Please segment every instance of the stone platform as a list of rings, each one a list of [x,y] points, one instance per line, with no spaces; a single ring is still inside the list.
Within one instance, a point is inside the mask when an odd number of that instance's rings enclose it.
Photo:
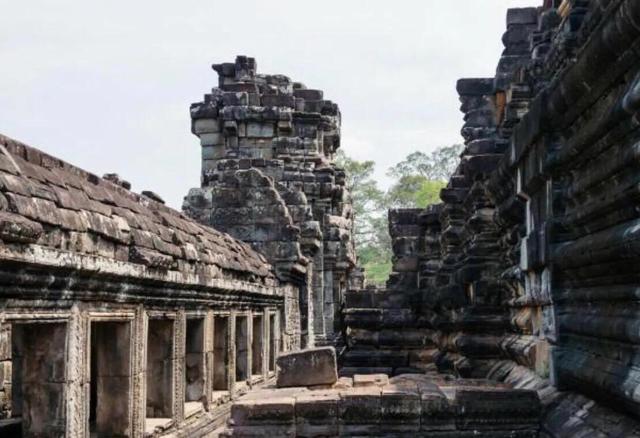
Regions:
[[[383,374],[371,375],[355,375],[351,378],[341,377],[335,385],[327,386],[287,388],[267,388],[249,393],[233,404],[228,427],[220,437],[254,437],[261,436],[284,437],[386,436],[473,437],[521,437],[532,438],[538,436],[541,407],[536,391],[516,389],[486,380],[464,380],[442,375],[406,374],[390,378]]]

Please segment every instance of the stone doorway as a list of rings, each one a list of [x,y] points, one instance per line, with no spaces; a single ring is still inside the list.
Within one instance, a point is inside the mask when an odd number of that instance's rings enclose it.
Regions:
[[[163,419],[170,420],[173,416],[173,349],[174,321],[169,319],[149,319],[148,326],[147,358],[146,373],[147,380],[146,415],[147,419]]]
[[[260,378],[263,374],[263,350],[264,342],[263,315],[254,315],[252,323],[252,378]]]
[[[65,391],[66,381],[65,352],[67,328],[67,323],[15,323],[11,327],[12,381],[12,418],[21,419],[22,437],[51,436],[64,435],[65,425]]]
[[[235,380],[237,383],[246,382],[249,378],[249,351],[248,328],[248,316],[242,315],[236,316],[235,344],[236,359]]]
[[[229,363],[229,344],[228,340],[229,334],[229,317],[217,315],[214,318],[214,336],[213,383],[214,399],[218,397],[214,396],[222,392],[226,393],[229,389],[229,375],[228,371]]]
[[[188,415],[202,407],[202,403],[204,396],[206,370],[205,363],[205,355],[204,332],[205,321],[204,318],[188,318],[186,322],[185,361],[184,385],[185,393],[185,415]]]
[[[125,437],[131,435],[131,414],[130,398],[132,383],[131,360],[131,324],[127,322],[101,321],[92,321],[90,327],[90,400],[89,423],[92,437]]]

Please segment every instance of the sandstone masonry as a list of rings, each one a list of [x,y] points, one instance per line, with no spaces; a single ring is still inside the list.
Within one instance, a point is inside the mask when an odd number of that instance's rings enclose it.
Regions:
[[[214,227],[250,244],[274,265],[279,278],[296,283],[300,288],[301,331],[304,345],[333,343],[340,334],[341,306],[355,267],[355,260],[351,200],[345,185],[345,172],[334,165],[333,157],[340,144],[340,114],[337,104],[325,99],[321,90],[309,89],[301,83],[291,81],[287,76],[258,74],[255,59],[239,56],[234,63],[214,64],[213,69],[219,74],[219,86],[191,107],[192,132],[199,137],[202,148],[202,187],[191,190],[185,200],[184,211],[196,220]]]
[[[204,436],[226,421],[230,400],[275,377],[275,358],[282,349],[300,349],[298,286],[279,280],[267,260],[248,245],[220,232],[201,225],[160,203],[157,197],[134,194],[114,174],[102,179],[15,140],[0,135],[0,328],[0,436],[51,437],[127,436],[136,437],[169,434],[176,436]]]
[[[541,7],[508,10],[504,49],[494,78],[461,79],[457,85],[465,122],[461,132],[466,146],[458,168],[441,194],[442,203],[422,211],[406,210],[390,214],[390,229],[394,244],[394,272],[387,287],[397,292],[418,290],[410,311],[415,315],[404,328],[425,324],[438,351],[430,356],[440,371],[470,378],[487,378],[537,390],[545,408],[541,431],[547,437],[603,436],[639,436],[636,361],[637,340],[633,334],[636,324],[637,254],[636,248],[638,168],[635,151],[639,137],[638,100],[640,3],[628,0],[547,0]],[[361,312],[370,290],[354,290],[344,315]],[[386,360],[374,350],[378,366],[393,367],[396,355],[407,347],[398,343]],[[396,306],[382,303],[381,314]],[[353,347],[352,352],[365,356],[365,349]]]

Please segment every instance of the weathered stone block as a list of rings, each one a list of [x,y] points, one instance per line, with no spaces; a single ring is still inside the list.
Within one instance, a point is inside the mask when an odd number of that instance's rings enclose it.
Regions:
[[[340,434],[343,436],[348,436],[372,434],[378,433],[381,413],[381,389],[378,387],[373,387],[354,388],[340,393],[341,399],[339,403],[339,414]]]
[[[420,422],[422,410],[420,396],[416,385],[404,385],[390,384],[382,388],[381,401],[381,431],[400,433],[418,432],[420,429]]]
[[[295,411],[294,406],[296,400],[292,397],[278,397],[276,393],[271,397],[257,399],[239,400],[231,407],[231,419],[235,426],[283,425],[294,425]]]
[[[193,121],[193,130],[196,135],[208,133],[219,133],[221,130],[220,121],[217,119],[197,119]]]
[[[216,146],[225,144],[225,138],[224,134],[220,133],[204,133],[200,135],[200,140],[201,146]]]
[[[528,24],[537,24],[538,20],[538,8],[531,7],[529,8],[511,8],[507,10],[507,26],[515,25]]]
[[[323,436],[338,436],[338,405],[340,398],[338,391],[310,391],[309,393],[296,397],[296,435],[300,437]]]
[[[274,132],[274,125],[265,123],[264,124],[251,122],[247,124],[247,131],[246,133],[247,137],[265,138],[269,138],[274,137],[275,133]]]
[[[330,385],[336,383],[338,378],[336,353],[333,347],[323,347],[288,353],[278,356],[276,361],[277,369],[277,387],[283,387],[307,386],[320,385]]]
[[[455,421],[455,409],[450,404],[447,398],[444,394],[436,385],[427,383],[418,383],[418,389],[420,393],[421,407],[422,412],[421,417],[421,431],[432,431],[455,430],[456,426]]]
[[[219,144],[207,146],[202,146],[202,156],[203,162],[209,160],[218,160],[225,157],[226,149],[224,143],[223,144]]]
[[[322,100],[323,98],[323,91],[321,90],[307,89],[297,89],[299,90],[294,90],[294,96],[300,98],[307,100]]]

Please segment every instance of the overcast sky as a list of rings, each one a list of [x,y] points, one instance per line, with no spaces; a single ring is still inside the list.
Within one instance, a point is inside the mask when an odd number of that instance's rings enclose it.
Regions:
[[[454,84],[459,77],[493,76],[501,49],[507,7],[538,6],[541,0],[240,0],[92,0],[0,0],[0,131],[97,174],[116,172],[132,183],[135,191],[150,189],[164,197],[169,205],[179,208],[188,189],[199,185],[200,157],[198,139],[190,134],[189,106],[218,83],[210,64],[233,61],[237,53],[256,57],[259,73],[280,73],[325,92],[325,97],[339,103],[343,115],[342,148],[356,159],[374,159],[377,163],[377,177],[386,185],[385,170],[414,150],[429,150],[461,141],[459,133],[462,120]]]

